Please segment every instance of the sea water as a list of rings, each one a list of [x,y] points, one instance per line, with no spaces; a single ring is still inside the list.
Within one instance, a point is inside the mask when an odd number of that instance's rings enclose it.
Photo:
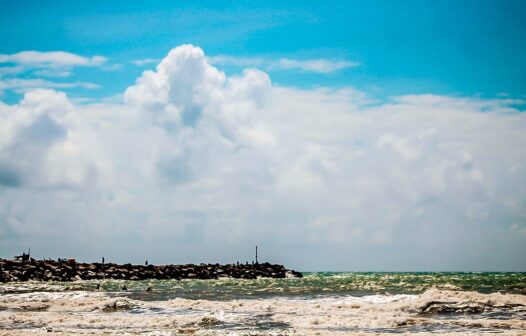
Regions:
[[[401,333],[438,334],[454,335],[497,333],[508,335],[526,334],[526,273],[329,273],[305,273],[304,278],[242,280],[238,279],[121,281],[113,280],[51,283],[33,282],[0,284],[0,335],[42,335],[51,333],[59,335],[96,335],[111,334],[134,335],[177,335],[182,334],[205,335],[382,335]]]

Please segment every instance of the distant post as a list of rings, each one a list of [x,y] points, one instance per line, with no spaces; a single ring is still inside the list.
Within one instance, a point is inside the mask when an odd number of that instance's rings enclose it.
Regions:
[[[256,264],[258,264],[258,248],[256,244],[256,256],[255,261],[256,259]]]

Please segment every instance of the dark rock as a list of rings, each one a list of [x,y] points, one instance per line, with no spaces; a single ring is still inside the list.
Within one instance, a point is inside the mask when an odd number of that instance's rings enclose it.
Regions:
[[[150,264],[146,266],[128,264],[120,265],[112,263],[103,264],[99,263],[78,263],[74,259],[57,261],[47,260],[43,261],[32,259],[28,261],[17,261],[0,259],[0,282],[25,281],[31,280],[50,281],[63,281],[108,279],[138,280],[151,279],[207,279],[230,278],[255,279],[261,277],[271,278],[302,277],[300,272],[286,269],[283,265],[277,265],[268,263],[254,264],[229,264],[225,265],[215,264],[205,264],[165,265],[155,266]]]

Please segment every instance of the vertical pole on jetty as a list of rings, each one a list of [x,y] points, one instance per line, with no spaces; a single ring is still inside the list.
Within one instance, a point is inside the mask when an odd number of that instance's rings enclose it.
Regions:
[[[258,264],[258,248],[256,244],[256,256],[255,261],[256,259],[256,264]]]

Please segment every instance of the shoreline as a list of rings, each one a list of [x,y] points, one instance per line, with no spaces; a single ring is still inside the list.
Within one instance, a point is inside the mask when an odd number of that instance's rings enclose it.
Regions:
[[[245,279],[268,278],[302,278],[303,274],[297,271],[285,268],[283,265],[266,263],[242,264],[211,264],[155,265],[141,265],[106,263],[79,263],[74,260],[62,261],[32,259],[24,261],[0,259],[0,283],[21,282],[33,280],[42,281],[65,281],[114,279],[119,280],[174,279],[199,279],[203,280],[225,278]]]

